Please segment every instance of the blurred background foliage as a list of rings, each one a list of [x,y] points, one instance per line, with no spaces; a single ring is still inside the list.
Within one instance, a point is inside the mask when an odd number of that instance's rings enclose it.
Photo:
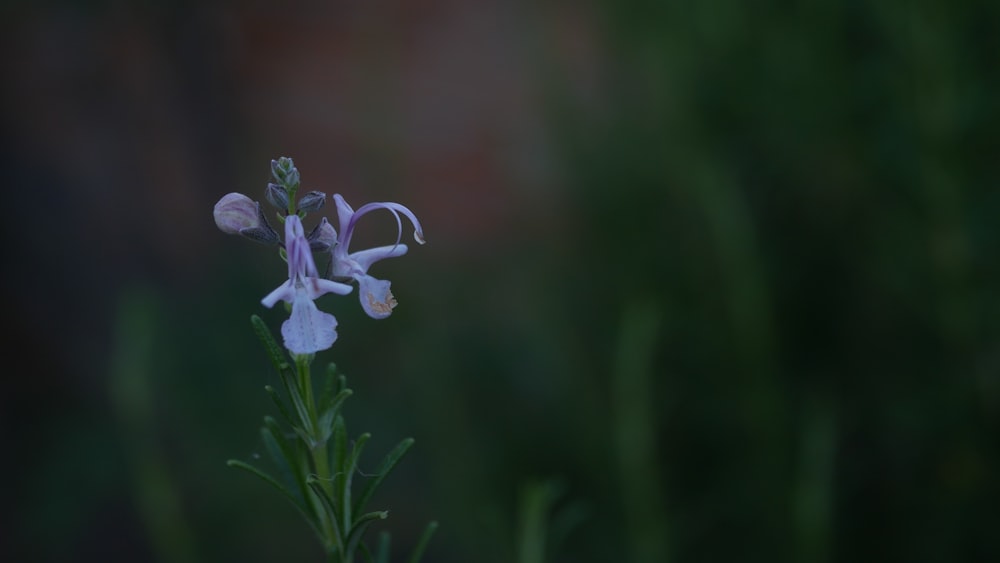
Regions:
[[[320,360],[336,362],[356,392],[345,409],[351,435],[372,431],[368,465],[406,435],[418,443],[373,501],[392,512],[385,524],[400,561],[430,518],[441,522],[427,561],[983,561],[1000,559],[997,431],[1000,424],[1000,159],[997,150],[1000,4],[987,2],[692,2],[319,1],[315,2],[6,2],[2,9],[2,163],[8,183],[3,275],[7,316],[0,558],[11,561],[319,561],[319,548],[281,497],[223,463],[260,454],[257,426],[273,408],[262,388],[275,379],[247,321],[256,311],[277,328],[284,313],[263,310],[258,301],[285,276],[276,253],[216,231],[210,207],[230,190],[262,199],[270,157],[293,156],[307,188],[342,193],[351,203],[389,199],[411,206],[423,223],[429,244],[372,272],[391,280],[400,305],[389,320],[365,318],[353,297],[320,300],[340,320],[340,340]],[[394,225],[390,216],[366,218],[358,243],[388,241]]]

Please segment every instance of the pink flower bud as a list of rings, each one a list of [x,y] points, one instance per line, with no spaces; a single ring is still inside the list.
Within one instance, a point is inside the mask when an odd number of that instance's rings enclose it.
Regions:
[[[229,193],[220,199],[214,208],[214,218],[219,229],[228,234],[239,234],[242,229],[250,228],[255,229],[261,226],[258,204],[245,195],[238,193]]]

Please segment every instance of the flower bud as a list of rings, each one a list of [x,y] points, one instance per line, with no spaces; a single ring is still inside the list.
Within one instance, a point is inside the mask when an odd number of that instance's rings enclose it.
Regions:
[[[311,212],[319,210],[325,202],[326,195],[322,192],[316,191],[310,191],[303,195],[298,202],[298,211],[303,212]]]
[[[311,231],[307,237],[310,247],[313,252],[323,252],[327,251],[335,245],[337,241],[337,234],[335,230],[325,217],[324,217],[318,225]]]
[[[268,183],[265,193],[266,199],[274,206],[283,211],[288,211],[288,194],[286,188],[280,185],[272,183]]]
[[[219,229],[228,234],[239,234],[242,229],[255,229],[261,227],[259,205],[248,197],[239,193],[231,193],[222,197],[214,207],[214,219]]]
[[[280,157],[279,159],[271,161],[271,165],[272,173],[276,180],[286,187],[290,187],[298,185],[300,181],[300,175],[291,158],[285,157]]]

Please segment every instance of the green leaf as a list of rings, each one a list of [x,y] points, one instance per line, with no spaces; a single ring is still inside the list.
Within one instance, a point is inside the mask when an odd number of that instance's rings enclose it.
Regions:
[[[414,438],[406,438],[399,443],[384,459],[376,472],[375,477],[367,483],[362,493],[358,498],[354,505],[354,513],[361,512],[376,489],[397,464],[405,453],[414,443]]]
[[[438,527],[438,521],[430,521],[422,534],[409,558],[408,563],[419,563],[428,544],[431,538]]]
[[[343,553],[344,539],[339,526],[337,516],[335,510],[335,504],[323,487],[321,483],[313,476],[309,476],[306,480],[308,486],[316,497],[319,499],[325,513],[329,519],[330,525],[335,537],[330,539],[335,540],[337,546],[339,546]]]
[[[280,427],[272,417],[264,417],[265,426],[261,430],[261,437],[265,447],[272,458],[286,483],[297,485],[303,505],[306,497],[304,461],[301,450],[299,450],[285,438]]]
[[[352,516],[351,496],[352,478],[357,466],[357,463],[366,443],[370,439],[371,434],[366,432],[360,435],[356,441],[352,450],[351,454],[344,467],[343,474],[341,500],[343,504],[342,513],[343,520],[350,523]]]
[[[347,442],[346,427],[342,417],[338,416],[333,426],[333,440],[332,447],[330,451],[331,459],[330,465],[333,469],[333,490],[343,492],[345,479],[344,466],[346,463],[346,452]],[[348,515],[343,512],[343,505],[337,505],[337,512],[344,527],[344,533],[348,533],[351,522]]]
[[[291,367],[286,364],[284,369],[278,373],[287,394],[294,407],[299,418],[299,424],[292,424],[298,428],[303,428],[306,432],[311,434],[312,428],[311,416],[300,391],[295,373],[292,371]],[[308,443],[312,440],[305,440]]]
[[[291,492],[272,477],[266,473],[251,465],[239,460],[231,459],[226,462],[227,466],[242,469],[255,475],[276,489],[292,502],[307,518],[312,526],[313,523],[306,513],[303,507]]]
[[[362,515],[353,525],[347,537],[345,550],[345,554],[349,560],[368,527],[376,520],[381,520],[388,517],[388,511],[375,511]]]
[[[329,405],[325,406],[326,402],[320,404],[320,408],[323,409],[318,422],[318,431],[321,441],[326,441],[332,434],[333,428],[333,424],[345,400],[354,393],[349,389],[344,389],[337,394],[332,400]]]
[[[322,392],[320,395],[320,405],[327,404],[333,396],[341,391],[340,382],[336,370],[336,365],[332,362],[328,364]]]
[[[287,369],[289,365],[286,356],[282,347],[278,345],[271,332],[262,319],[257,315],[251,315],[251,321],[254,331],[260,340],[264,345],[265,349],[275,368],[280,372]]]
[[[283,419],[290,425],[295,425],[295,423],[291,417],[284,403],[276,390],[271,385],[265,385],[265,390],[269,395],[276,406]]]
[[[292,403],[299,417],[300,425],[311,432],[311,424],[308,411],[303,401],[302,396],[295,379],[296,375],[293,371],[284,350],[274,338],[270,330],[259,316],[251,315],[251,321],[254,331],[264,346],[268,356],[278,373],[289,399]]]
[[[333,427],[333,446],[331,452],[331,466],[337,474],[342,474],[347,460],[346,447],[347,449],[347,435],[346,426],[342,417],[338,416],[335,421]]]

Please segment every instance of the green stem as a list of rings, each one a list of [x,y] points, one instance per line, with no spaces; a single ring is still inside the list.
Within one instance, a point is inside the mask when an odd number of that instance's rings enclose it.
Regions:
[[[298,382],[308,418],[302,421],[306,427],[309,440],[308,446],[316,481],[331,497],[333,489],[329,466],[327,447],[328,439],[322,436],[323,429],[319,428],[319,415],[314,396],[310,368],[312,355],[295,355],[295,359]],[[320,501],[312,503],[323,528],[326,538],[325,545],[332,560],[343,556],[343,549],[337,532],[334,528],[336,524],[333,519],[327,516],[324,506]]]
[[[288,214],[291,215],[296,213],[296,198],[298,186],[298,183],[294,184],[290,184],[282,180],[282,183],[286,189],[288,196]]]
[[[318,434],[318,418],[312,386],[310,370],[311,355],[294,355],[295,359],[298,383],[303,402],[306,408],[308,419],[302,421],[309,434],[311,439],[315,440],[319,438]]]

